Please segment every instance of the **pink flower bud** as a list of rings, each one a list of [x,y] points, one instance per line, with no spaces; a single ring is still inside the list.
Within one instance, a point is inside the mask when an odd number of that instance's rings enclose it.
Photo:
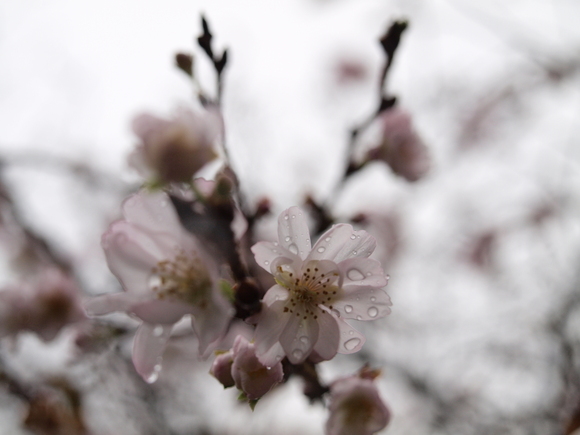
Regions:
[[[257,359],[255,345],[247,341],[243,336],[238,336],[234,343],[233,352],[234,356],[232,368],[232,376],[235,382],[236,387],[245,393],[249,400],[254,400],[258,399],[271,390],[271,388],[282,381],[283,377],[282,363],[278,363],[268,368]]]
[[[163,182],[190,182],[194,174],[206,164],[217,156],[213,146],[219,131],[219,119],[217,115],[207,112],[204,114],[196,113],[186,110],[181,110],[170,120],[162,119],[149,114],[141,114],[133,120],[133,131],[141,138],[141,144],[130,157],[130,164],[144,176],[153,175]]]
[[[330,389],[330,403],[329,408],[330,414],[326,424],[326,435],[371,435],[386,427],[390,419],[390,412],[379,396],[376,386],[371,379],[351,376],[332,382]]]
[[[210,370],[210,374],[216,378],[224,387],[224,388],[228,388],[234,386],[235,382],[232,376],[233,352],[232,350],[228,351],[228,352],[217,355],[214,361]]]
[[[369,152],[369,159],[384,161],[390,166],[394,173],[403,177],[410,181],[416,181],[423,177],[429,169],[430,165],[430,158],[427,148],[414,130],[411,121],[411,116],[397,107],[384,111],[379,119],[382,129],[382,141],[380,145]]]

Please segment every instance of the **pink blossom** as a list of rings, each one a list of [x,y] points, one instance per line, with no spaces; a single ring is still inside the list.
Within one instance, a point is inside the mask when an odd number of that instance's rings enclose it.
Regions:
[[[256,351],[255,344],[250,342],[242,336],[238,336],[234,342],[233,355],[232,376],[238,389],[244,392],[249,400],[254,400],[258,399],[271,390],[271,388],[283,380],[283,370],[280,362],[270,367],[267,367],[259,361],[256,355]]]
[[[369,156],[370,159],[381,160],[385,162],[390,166],[394,173],[403,177],[410,181],[416,181],[424,176],[430,168],[430,158],[427,148],[422,141],[413,128],[411,121],[411,116],[406,112],[396,107],[385,111],[379,118],[381,125],[383,135],[381,144],[376,148],[370,151]]]
[[[302,211],[297,207],[292,207],[281,214],[278,221],[278,242],[259,242],[251,248],[257,263],[273,275],[277,283],[264,295],[262,310],[258,317],[255,335],[257,356],[264,365],[271,366],[286,356],[292,364],[302,363],[306,358],[316,361],[329,360],[339,353],[349,354],[359,351],[366,339],[344,319],[375,320],[390,313],[390,299],[383,289],[388,283],[381,265],[376,261],[368,258],[376,247],[375,239],[364,231],[356,231],[348,224],[335,225],[323,234],[312,248],[307,223]]]
[[[371,435],[386,427],[390,419],[390,414],[389,410],[379,396],[376,386],[372,380],[353,375],[333,382],[330,387],[330,401],[329,408],[330,414],[326,424],[326,435]]]
[[[79,290],[75,282],[59,270],[55,269],[46,269],[35,280],[23,283],[0,292],[0,336],[13,335],[25,330],[33,332],[40,336],[44,341],[50,341],[54,339],[62,328],[70,324],[82,321],[86,318],[80,303]]]
[[[130,157],[130,163],[145,177],[153,176],[163,182],[191,182],[193,175],[207,163],[217,156],[214,146],[219,130],[219,119],[217,115],[209,112],[201,113],[195,113],[184,109],[177,112],[173,119],[167,120],[148,114],[141,114],[133,120],[133,130],[142,140],[136,151]]]
[[[210,374],[216,378],[226,389],[235,385],[235,381],[232,376],[232,368],[234,355],[233,350],[230,349],[229,351],[217,355],[214,361],[210,370]]]
[[[199,351],[204,354],[209,344],[221,337],[231,317],[233,309],[218,290],[218,266],[204,251],[196,238],[182,227],[167,195],[161,192],[149,193],[142,191],[128,198],[123,204],[124,219],[114,222],[103,236],[102,243],[109,267],[121,283],[125,292],[100,296],[89,302],[86,307],[89,314],[96,315],[106,314],[115,311],[125,311],[137,317],[143,321],[136,334],[133,349],[133,361],[137,371],[147,380],[154,381],[160,368],[160,358],[171,333],[173,325],[185,315],[192,315],[192,325],[199,339]]]

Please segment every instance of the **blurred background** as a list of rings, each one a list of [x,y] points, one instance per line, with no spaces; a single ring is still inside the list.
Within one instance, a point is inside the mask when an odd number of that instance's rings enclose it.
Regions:
[[[319,365],[324,381],[353,373],[365,362],[382,369],[379,388],[393,415],[387,434],[578,434],[580,426],[580,146],[580,3],[573,0],[354,0],[142,1],[4,0],[0,5],[0,284],[7,290],[31,275],[30,258],[64,267],[78,280],[83,297],[121,289],[105,265],[99,238],[110,222],[119,217],[122,198],[139,187],[139,179],[126,162],[137,140],[130,128],[133,117],[145,110],[167,118],[177,107],[192,105],[196,92],[188,77],[173,65],[177,51],[194,52],[199,82],[215,93],[213,72],[194,42],[200,31],[200,12],[208,18],[217,48],[228,48],[229,60],[224,79],[223,110],[228,151],[250,207],[268,197],[274,213],[259,227],[261,238],[273,240],[277,213],[311,196],[341,222],[356,221],[379,240],[376,255],[389,275],[393,314],[371,324],[356,324],[368,336],[363,351]],[[309,405],[296,378],[264,398],[253,413],[207,374],[209,363],[198,359],[193,335],[178,329],[166,352],[164,371],[156,384],[148,385],[135,374],[129,358],[134,320],[115,315],[102,325],[83,322],[64,329],[48,342],[32,332],[6,335],[0,342],[0,434],[110,435],[155,434],[322,434],[327,411],[319,404]],[[398,98],[398,107],[410,113],[415,131],[429,149],[430,171],[411,183],[381,162],[371,162],[341,185],[351,131],[376,109],[380,73],[385,57],[377,40],[395,18],[409,20],[387,80],[388,92]],[[380,141],[380,130],[372,126],[355,144],[359,154]]]

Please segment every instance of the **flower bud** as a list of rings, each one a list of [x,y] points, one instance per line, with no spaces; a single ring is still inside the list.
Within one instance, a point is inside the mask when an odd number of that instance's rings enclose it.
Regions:
[[[224,388],[228,388],[234,386],[235,382],[232,376],[233,352],[231,350],[224,353],[217,355],[214,361],[210,370],[210,374],[216,378],[224,387]]]

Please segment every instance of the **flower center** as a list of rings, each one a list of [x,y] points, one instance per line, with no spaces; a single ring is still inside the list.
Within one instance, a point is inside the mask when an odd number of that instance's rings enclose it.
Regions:
[[[325,260],[311,260],[303,266],[302,271],[297,273],[290,265],[285,264],[277,266],[275,276],[277,283],[289,290],[289,297],[283,311],[302,316],[304,320],[310,317],[317,319],[320,313],[326,313],[326,311],[320,309],[320,305],[333,309],[332,303],[336,298],[340,288],[339,284],[340,274],[335,263]]]
[[[175,257],[172,261],[168,260],[160,261],[152,270],[151,287],[158,299],[173,299],[195,305],[203,304],[207,299],[210,293],[212,285],[210,276],[204,264],[194,255],[187,255],[183,252]]]

